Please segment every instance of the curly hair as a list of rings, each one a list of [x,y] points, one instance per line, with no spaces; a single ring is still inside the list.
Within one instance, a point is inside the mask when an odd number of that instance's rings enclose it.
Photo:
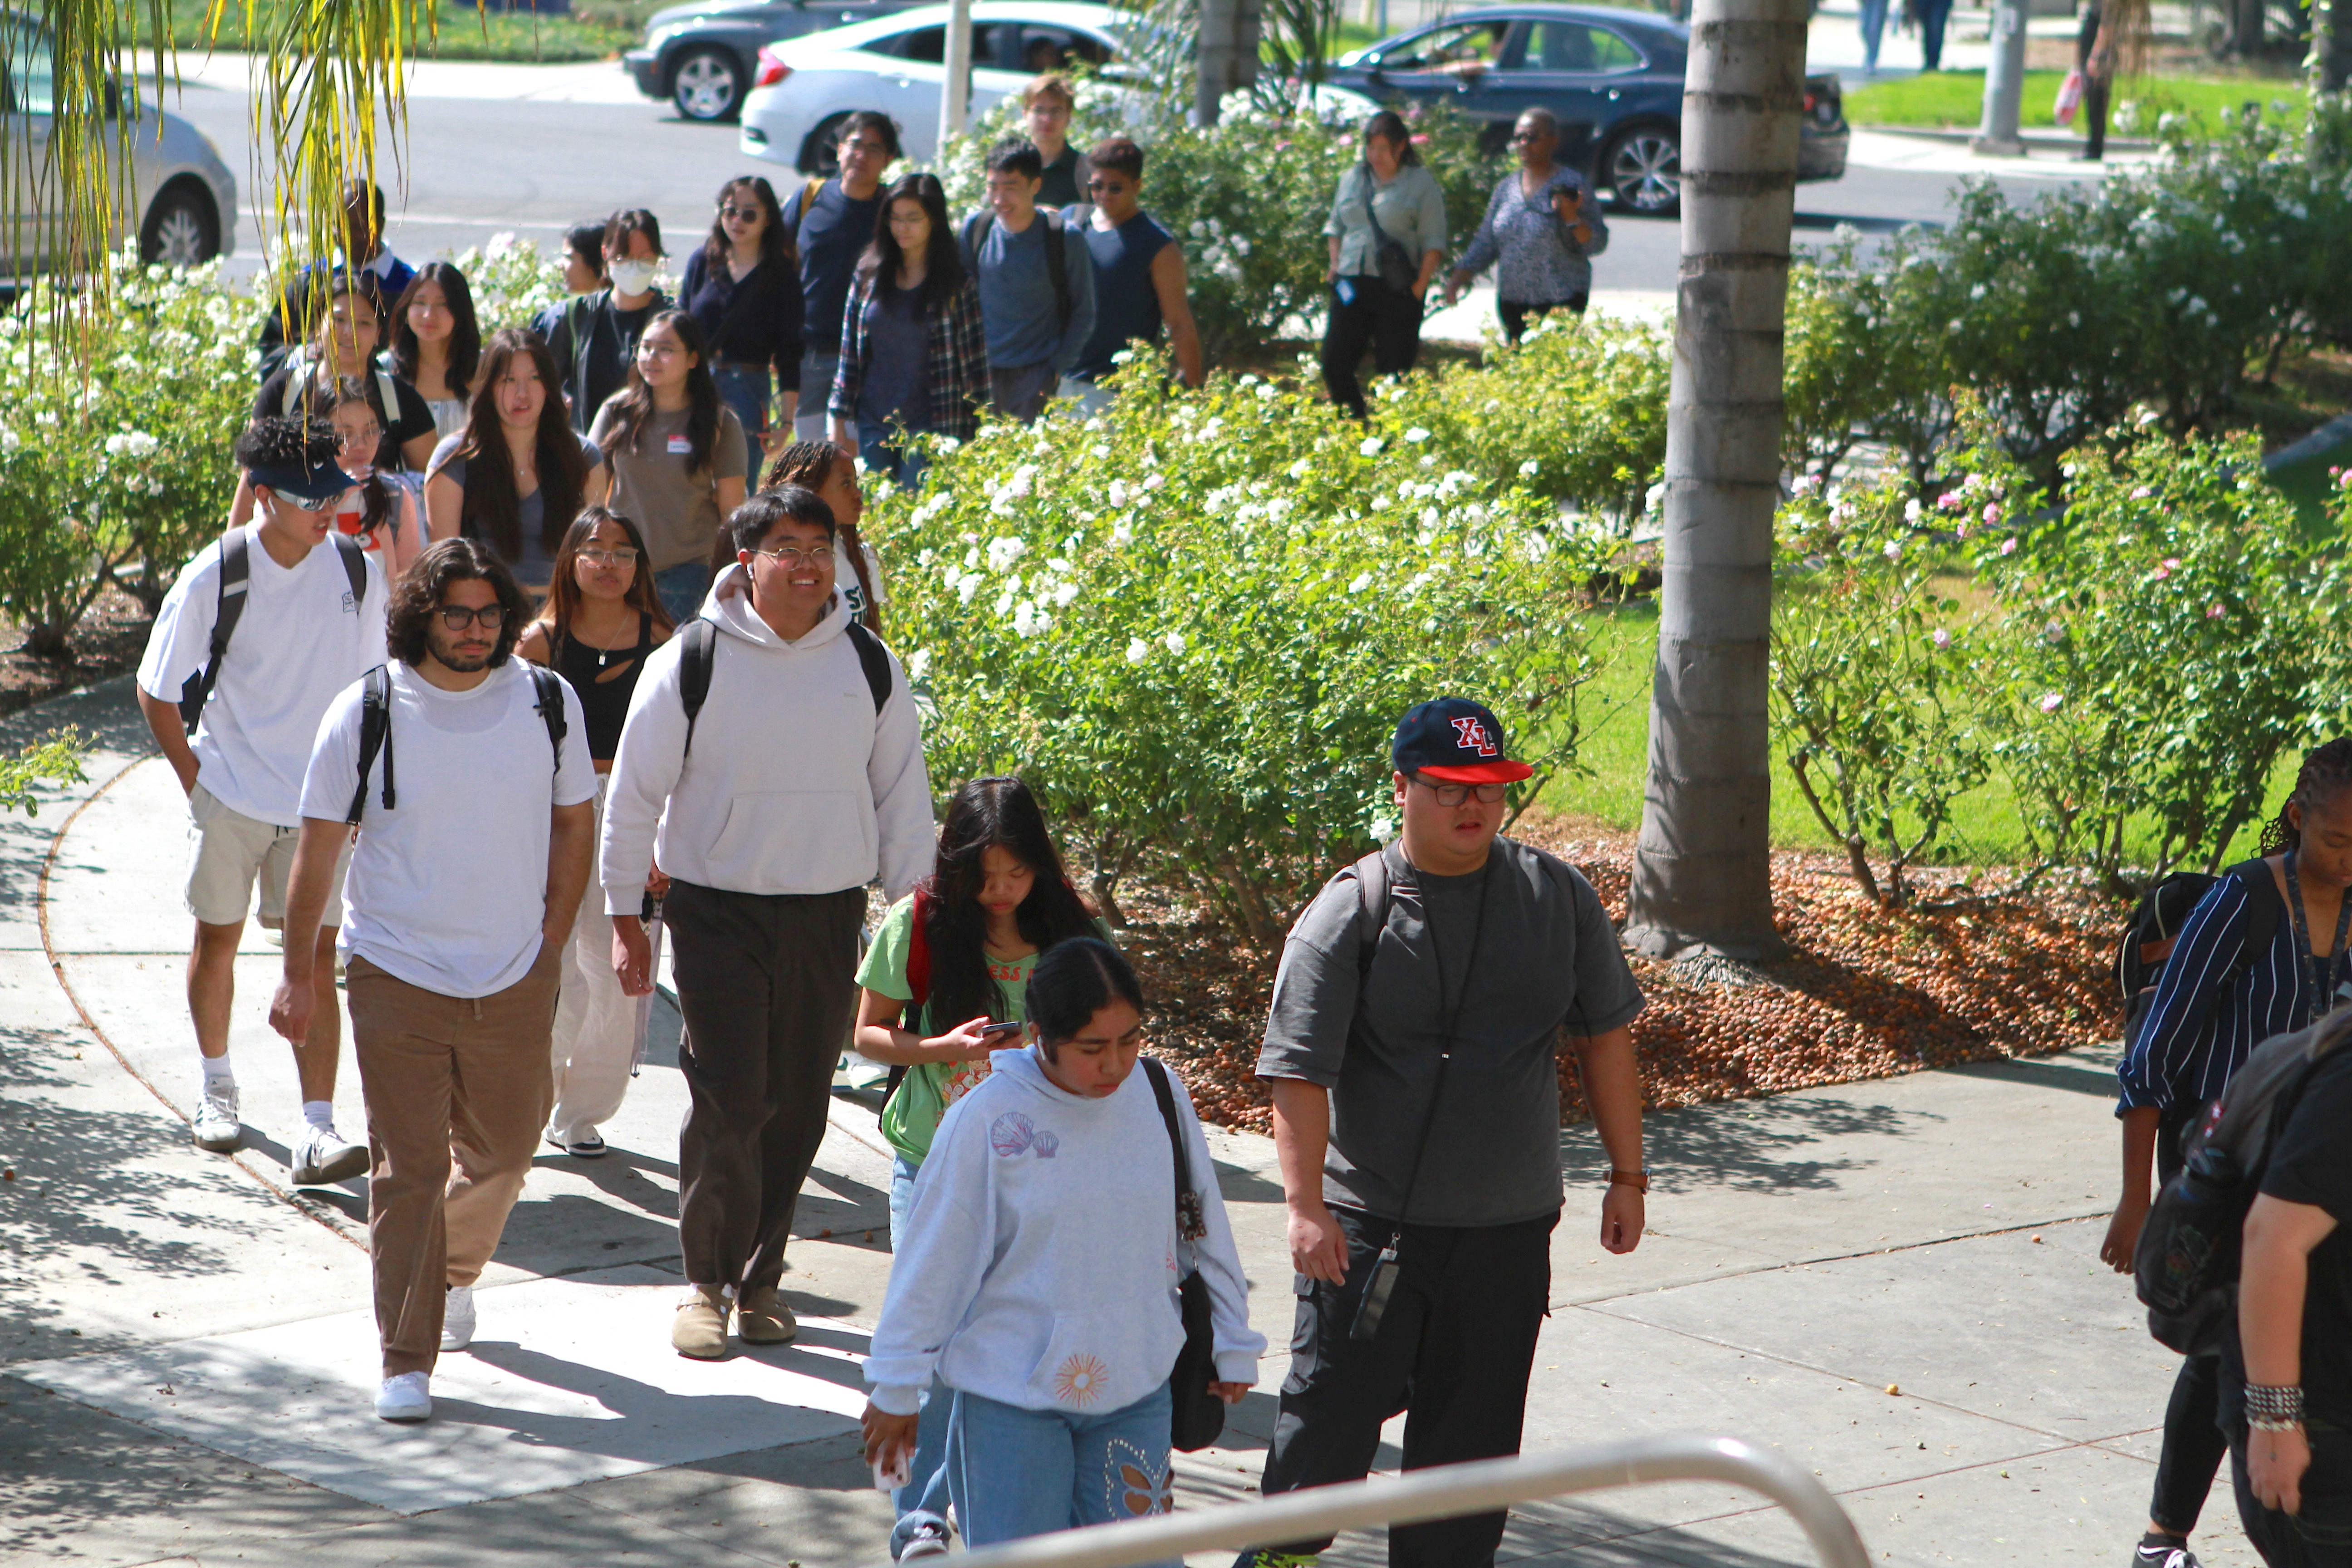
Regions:
[[[430,546],[394,582],[386,610],[386,644],[389,656],[414,668],[421,665],[429,651],[428,626],[449,587],[459,581],[478,580],[489,583],[504,613],[489,668],[504,666],[531,616],[531,603],[501,558],[485,543],[460,536],[443,540]]]
[[[2299,847],[2300,832],[2288,817],[2289,807],[2299,806],[2307,811],[2352,785],[2352,739],[2340,738],[2325,742],[2304,757],[2294,787],[2275,817],[2263,825],[2259,851],[2264,858]]]

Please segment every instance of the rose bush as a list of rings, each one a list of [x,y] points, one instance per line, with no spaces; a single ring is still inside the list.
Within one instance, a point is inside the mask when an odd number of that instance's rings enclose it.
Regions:
[[[1548,774],[1573,766],[1581,727],[1577,695],[1595,668],[1572,605],[1605,563],[1538,495],[1451,465],[1422,427],[1356,426],[1319,401],[1251,377],[1215,377],[1201,394],[1166,392],[1161,363],[1133,366],[1113,416],[1083,425],[988,425],[971,444],[940,455],[919,501],[891,494],[868,508],[866,531],[892,562],[892,639],[936,706],[926,743],[935,780],[1018,771],[1092,856],[1097,896],[1115,912],[1118,879],[1139,873],[1189,891],[1241,931],[1272,942],[1323,875],[1375,841],[1391,813],[1386,746],[1397,716],[1412,702],[1449,689],[1479,695],[1511,728],[1515,749]]]

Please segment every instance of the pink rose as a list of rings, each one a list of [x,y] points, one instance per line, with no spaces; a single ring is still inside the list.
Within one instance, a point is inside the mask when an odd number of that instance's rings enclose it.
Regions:
[[[2013,536],[2004,541],[2000,548],[2000,553],[2004,556],[2014,553],[2017,547],[2017,541]]]

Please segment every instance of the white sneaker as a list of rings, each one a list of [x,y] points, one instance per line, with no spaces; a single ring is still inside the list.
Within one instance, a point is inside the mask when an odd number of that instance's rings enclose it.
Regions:
[[[447,1287],[445,1308],[445,1320],[440,1340],[440,1349],[446,1352],[467,1349],[476,1331],[477,1317],[472,1287]]]
[[[198,1149],[222,1153],[234,1152],[242,1146],[242,1134],[236,1087],[232,1083],[219,1087],[206,1086],[202,1089],[192,1124],[192,1141]]]
[[[292,1153],[291,1181],[298,1185],[331,1184],[365,1173],[369,1170],[370,1153],[367,1146],[348,1142],[331,1128],[306,1127]]]
[[[414,1372],[383,1379],[375,1402],[375,1412],[381,1419],[394,1422],[418,1422],[430,1418],[432,1412],[428,1373]]]

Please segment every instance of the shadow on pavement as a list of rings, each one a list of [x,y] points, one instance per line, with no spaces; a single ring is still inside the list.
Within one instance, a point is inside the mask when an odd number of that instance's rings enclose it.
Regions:
[[[1866,1168],[1873,1160],[1804,1158],[1808,1145],[1866,1135],[1893,1138],[1912,1137],[1945,1119],[1935,1113],[1800,1096],[1680,1108],[1646,1116],[1643,1129],[1654,1191],[1674,1193],[1712,1189],[1776,1193],[1836,1189],[1841,1175]],[[1570,1184],[1601,1179],[1608,1166],[1607,1155],[1580,1126],[1561,1140],[1564,1172]]]

